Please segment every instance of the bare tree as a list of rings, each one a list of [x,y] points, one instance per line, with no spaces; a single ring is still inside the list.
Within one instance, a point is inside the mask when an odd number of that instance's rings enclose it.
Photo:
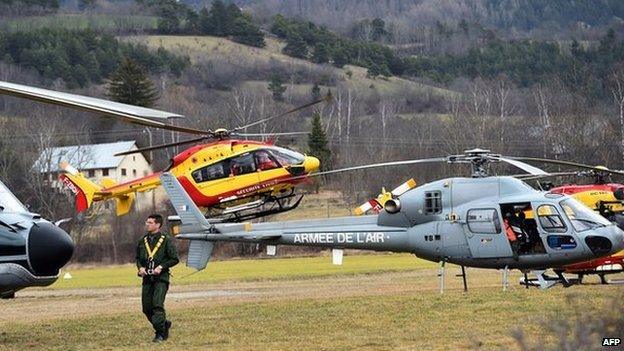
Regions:
[[[257,118],[257,110],[256,106],[258,98],[257,93],[253,90],[238,87],[233,89],[228,104],[238,126],[242,126],[248,124]],[[247,132],[246,128],[243,132]]]
[[[620,130],[619,141],[621,156],[620,160],[624,165],[624,70],[620,68],[614,71],[613,71],[609,78],[609,83],[612,99],[618,109],[618,117]]]

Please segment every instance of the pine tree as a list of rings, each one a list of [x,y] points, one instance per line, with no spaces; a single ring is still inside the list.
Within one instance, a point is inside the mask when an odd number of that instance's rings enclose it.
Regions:
[[[110,78],[108,86],[108,97],[115,101],[145,107],[151,107],[158,100],[159,94],[153,83],[143,68],[126,57],[122,63]]]
[[[213,35],[215,32],[215,27],[210,13],[207,8],[204,7],[199,13],[199,30],[201,34],[208,35]]]
[[[286,90],[286,88],[283,84],[282,78],[278,75],[272,75],[269,83],[268,90],[272,92],[273,97],[274,101],[283,101],[283,94]]]
[[[327,136],[322,126],[320,113],[315,110],[312,120],[312,128],[310,134],[308,134],[308,150],[307,154],[319,158],[321,170],[331,169],[331,152],[328,147]]]
[[[316,101],[320,99],[320,88],[317,82],[315,82],[311,90],[312,101]]]
[[[287,40],[287,44],[282,51],[283,53],[292,57],[299,58],[307,58],[308,54],[308,50],[307,46],[305,42],[299,34],[292,34]]]
[[[334,66],[341,68],[346,64],[349,63],[349,58],[348,58],[346,50],[341,47],[337,47],[339,48],[334,49],[332,53],[332,57]]]
[[[314,63],[327,63],[329,60],[330,56],[330,52],[328,46],[323,43],[317,43],[314,48],[313,59]]]
[[[236,28],[236,24],[235,21],[243,16],[243,15],[239,7],[236,4],[232,3],[226,7],[225,12],[225,18],[223,32],[223,36],[228,36],[233,35]]]
[[[180,20],[175,9],[168,6],[166,6],[160,9],[159,18],[157,24],[157,28],[159,33],[164,34],[173,34],[179,31],[180,24]]]
[[[234,21],[233,30],[232,34],[233,36],[232,40],[239,43],[252,46],[258,47],[262,47],[266,46],[263,33],[259,30],[261,29],[255,25],[248,19],[243,16],[241,16]]]
[[[96,4],[96,0],[79,0],[78,5],[79,9],[82,10],[90,9],[94,8]]]
[[[220,0],[215,0],[212,4],[209,14],[210,14],[210,19],[213,24],[213,31],[212,35],[219,36],[225,36],[230,34],[226,32],[227,28],[228,14],[227,9],[224,3]]]
[[[381,39],[388,34],[385,28],[385,22],[380,18],[376,18],[371,22],[372,32],[372,40],[377,41]]]

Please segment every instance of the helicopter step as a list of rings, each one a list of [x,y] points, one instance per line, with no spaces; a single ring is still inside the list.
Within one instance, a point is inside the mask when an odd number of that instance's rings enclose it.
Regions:
[[[221,212],[216,214],[211,211],[207,211],[204,215],[205,218],[210,219],[210,223],[225,223],[240,222],[282,212],[288,211],[298,207],[304,195],[302,194],[297,194],[293,192],[287,195],[278,197],[267,197],[251,202],[227,208]],[[172,215],[168,217],[169,226],[175,227],[181,223],[179,215]]]
[[[219,223],[234,222],[240,222],[278,213],[289,211],[298,207],[304,195],[291,192],[289,194],[277,197],[273,196],[268,196],[252,202],[227,208],[215,216],[210,216],[210,213],[206,213],[206,218],[211,218],[211,222]]]
[[[550,288],[560,282],[564,287],[569,287],[574,284],[574,280],[569,279],[563,275],[562,271],[554,271],[557,275],[556,277],[547,275],[545,270],[534,270],[529,272],[524,272],[524,277],[520,278],[520,284],[525,286],[527,289],[531,286],[535,286],[541,288],[539,289],[545,290]],[[529,273],[536,276],[536,278],[528,278]]]
[[[260,199],[255,201],[254,201],[236,206],[229,207],[225,209],[222,213],[222,215],[228,215],[233,214],[237,212],[252,209],[254,209],[264,204],[266,200]]]

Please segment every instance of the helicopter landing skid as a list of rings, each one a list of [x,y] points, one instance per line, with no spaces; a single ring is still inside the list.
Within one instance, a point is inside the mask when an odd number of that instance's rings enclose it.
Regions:
[[[228,208],[215,217],[208,217],[214,222],[240,222],[265,216],[288,211],[296,208],[300,203],[304,195],[302,194],[290,193],[290,194],[278,197],[269,197],[238,206]]]
[[[550,276],[545,274],[545,270],[535,270],[530,272],[532,274],[536,276],[536,278],[528,278],[528,274],[526,272],[523,278],[520,278],[520,284],[525,286],[528,289],[529,286],[534,286],[538,287],[543,290],[549,289],[557,283],[561,283],[565,287],[569,287],[574,283],[564,276],[562,272],[556,271],[557,276]]]

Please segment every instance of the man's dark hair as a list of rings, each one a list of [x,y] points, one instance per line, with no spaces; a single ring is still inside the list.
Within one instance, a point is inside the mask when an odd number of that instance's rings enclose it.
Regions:
[[[151,214],[146,218],[150,219],[148,218],[154,219],[154,221],[160,225],[162,228],[163,223],[163,219],[162,215],[158,214]]]

